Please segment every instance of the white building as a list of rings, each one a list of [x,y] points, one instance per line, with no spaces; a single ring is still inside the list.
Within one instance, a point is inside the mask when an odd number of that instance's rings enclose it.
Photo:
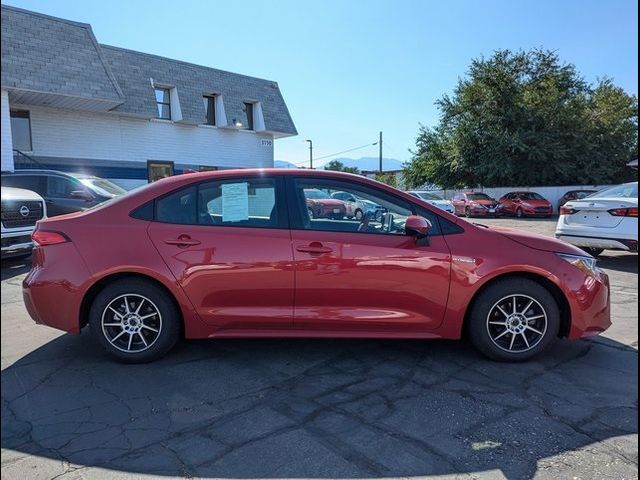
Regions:
[[[191,170],[243,167],[273,167],[273,139],[298,134],[276,82],[232,73],[148,54],[98,44],[89,25],[2,5],[2,58],[1,91],[2,171],[33,167],[88,173],[112,179],[125,186],[133,186],[168,174]]]

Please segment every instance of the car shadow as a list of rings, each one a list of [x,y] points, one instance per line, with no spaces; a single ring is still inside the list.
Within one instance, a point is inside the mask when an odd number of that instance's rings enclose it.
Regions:
[[[1,269],[0,271],[1,281],[7,280],[17,276],[22,275],[26,273],[30,270],[31,266],[31,256],[25,258],[13,258],[3,259],[1,263]]]
[[[638,255],[631,253],[623,253],[606,251],[599,256],[598,257],[598,266],[601,268],[634,274],[638,275]]]
[[[637,350],[601,337],[591,341],[560,341],[541,359],[521,364],[501,364],[482,359],[465,343],[444,341],[294,340],[228,340],[183,342],[166,358],[148,365],[122,365],[108,359],[83,332],[80,336],[62,335],[2,370],[2,449],[59,460],[76,468],[97,467],[138,474],[243,478],[364,478],[467,473],[498,470],[508,478],[531,478],[551,457],[567,454],[601,441],[609,441],[606,451],[629,468],[635,468],[633,434],[637,434]],[[594,462],[609,462],[607,455],[593,451]]]

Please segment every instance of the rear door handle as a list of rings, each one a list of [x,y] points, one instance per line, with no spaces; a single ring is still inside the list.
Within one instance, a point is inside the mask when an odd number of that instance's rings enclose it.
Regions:
[[[180,247],[195,246],[200,244],[200,241],[191,239],[188,235],[181,235],[176,239],[170,239],[164,240],[165,244],[178,246]]]
[[[323,246],[320,242],[313,242],[308,245],[301,245],[295,248],[297,251],[307,253],[319,255],[320,254],[329,253],[333,251],[332,248]]]

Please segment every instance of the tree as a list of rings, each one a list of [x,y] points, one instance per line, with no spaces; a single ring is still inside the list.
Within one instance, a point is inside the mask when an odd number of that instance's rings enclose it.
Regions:
[[[384,173],[376,173],[374,179],[379,182],[384,183],[395,188],[398,188],[398,181],[396,176],[392,173],[388,173],[382,172]]]
[[[356,167],[347,167],[341,162],[337,160],[332,160],[325,165],[324,168],[326,170],[338,171],[343,172],[356,174],[360,174],[360,170]]]
[[[420,127],[416,141],[416,149],[406,167],[405,177],[411,187],[427,182],[436,183],[446,188],[464,186],[517,186],[614,183],[626,180],[633,175],[626,163],[637,156],[638,132],[638,114],[637,97],[628,94],[608,79],[599,80],[595,86],[586,83],[571,64],[561,63],[555,52],[540,50],[514,53],[508,50],[496,51],[490,59],[473,59],[466,78],[460,80],[451,96],[445,95],[437,102],[442,117],[434,128]]]

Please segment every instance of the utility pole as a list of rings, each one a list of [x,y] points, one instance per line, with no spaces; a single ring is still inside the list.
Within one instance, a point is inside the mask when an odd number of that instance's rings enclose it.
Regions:
[[[383,171],[383,166],[382,162],[383,156],[383,151],[382,147],[383,145],[382,132],[379,132],[379,171],[381,175]]]
[[[305,141],[309,143],[309,155],[310,165],[310,169],[313,169],[313,144],[312,140],[308,139]]]

